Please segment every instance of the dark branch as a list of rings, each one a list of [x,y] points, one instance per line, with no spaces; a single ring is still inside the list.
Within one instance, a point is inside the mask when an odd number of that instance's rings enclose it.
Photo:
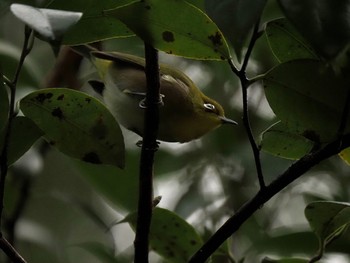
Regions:
[[[3,208],[4,195],[5,185],[5,181],[8,169],[8,160],[7,156],[8,150],[8,145],[11,131],[12,123],[15,113],[15,104],[16,88],[19,77],[21,71],[26,57],[29,53],[33,45],[32,30],[25,26],[25,36],[22,51],[16,71],[13,79],[10,83],[6,82],[10,89],[10,100],[8,120],[5,132],[3,147],[1,150],[0,171],[0,230],[1,232],[1,227]]]
[[[249,43],[247,51],[245,55],[241,69],[238,72],[231,59],[229,60],[229,64],[232,70],[238,77],[241,83],[242,94],[243,110],[243,122],[253,153],[260,187],[262,190],[265,186],[260,157],[260,150],[256,144],[254,136],[252,132],[249,115],[248,102],[248,96],[247,91],[250,84],[249,80],[247,78],[246,74],[246,70],[248,63],[250,57],[254,46],[257,40],[261,36],[261,32],[259,31],[260,23],[260,19],[256,24],[253,31],[250,43]]]
[[[188,263],[200,263],[205,262],[216,249],[228,238],[239,229],[242,224],[255,212],[259,209],[270,199],[291,183],[320,162],[338,153],[342,150],[350,146],[350,134],[345,135],[345,136],[330,143],[320,150],[311,154],[305,156],[288,168],[284,173],[279,176],[269,185],[262,189],[249,201],[245,204],[229,219],[225,223],[203,246],[191,259]]]
[[[9,242],[13,247],[16,244],[15,229],[18,221],[22,215],[27,204],[29,200],[30,194],[30,190],[33,182],[31,176],[26,175],[22,177],[24,178],[19,178],[19,197],[14,207],[14,210],[10,217],[6,217],[4,222],[4,226],[6,230],[8,243]]]
[[[34,39],[32,33],[32,29],[26,26],[25,29],[25,34],[24,41],[21,54],[13,79],[10,83],[6,77],[6,83],[10,89],[10,100],[8,120],[5,130],[5,133],[3,147],[1,150],[0,163],[0,238],[0,247],[11,260],[16,263],[19,262],[25,262],[25,261],[3,236],[2,231],[2,222],[4,201],[5,185],[6,176],[8,171],[8,152],[9,142],[12,126],[12,122],[15,116],[15,100],[17,83],[24,63],[25,59],[30,52],[33,46]]]
[[[157,137],[159,121],[160,89],[159,74],[158,53],[152,46],[145,44],[146,71],[147,85],[147,93],[145,103],[145,118],[143,139],[140,164],[139,181],[138,219],[137,220],[136,235],[134,243],[135,251],[135,263],[148,263],[149,243],[149,235],[153,206],[153,168],[155,151],[157,150],[158,146],[156,141]]]
[[[0,240],[0,249],[11,259],[13,263],[26,263],[25,259],[23,259],[23,258],[14,248],[4,237],[1,237]]]

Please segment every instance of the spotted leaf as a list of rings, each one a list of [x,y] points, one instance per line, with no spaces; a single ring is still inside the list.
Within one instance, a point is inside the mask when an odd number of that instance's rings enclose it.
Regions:
[[[47,89],[34,92],[22,99],[20,103],[20,107],[25,116],[33,120],[36,125],[44,132],[44,136],[50,144],[56,147],[62,152],[72,157],[77,158],[90,163],[115,165],[121,168],[124,168],[124,143],[122,134],[118,124],[112,115],[103,104],[96,99],[84,93],[69,89],[58,88],[56,89]]]

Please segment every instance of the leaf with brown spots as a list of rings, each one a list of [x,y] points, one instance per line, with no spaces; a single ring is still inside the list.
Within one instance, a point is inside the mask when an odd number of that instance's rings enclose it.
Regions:
[[[44,137],[54,146],[64,153],[72,157],[88,162],[96,164],[106,164],[113,165],[124,168],[124,142],[120,127],[112,115],[104,105],[96,99],[84,93],[70,89],[47,89],[31,93],[21,100],[20,107],[25,116],[31,119],[44,133]]]
[[[250,34],[252,29],[257,21],[258,21],[261,14],[267,1],[265,0],[220,0],[222,1],[214,0],[205,0],[204,3],[206,12],[213,20],[224,34],[227,40],[231,42],[239,60],[240,60],[243,47],[246,45],[246,41]]]
[[[120,20],[124,23],[137,35],[146,42],[150,44],[154,47],[165,52],[185,57],[212,60],[220,60],[230,58],[229,48],[223,35],[214,22],[204,13],[196,7],[183,0],[174,1],[172,0],[149,0],[136,2],[114,9],[105,11],[106,17],[114,17]]]
[[[190,258],[201,246],[203,242],[194,228],[183,219],[173,212],[169,210],[157,207],[153,211],[150,233],[150,245],[153,250],[167,260],[167,262],[178,263],[188,262]],[[134,230],[135,228],[137,215],[136,213],[132,213],[119,223],[128,222]]]

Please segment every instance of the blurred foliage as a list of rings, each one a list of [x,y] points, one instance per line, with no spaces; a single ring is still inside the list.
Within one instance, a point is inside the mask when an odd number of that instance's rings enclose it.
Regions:
[[[135,145],[139,138],[123,129],[127,150],[125,171],[113,167],[88,164],[70,159],[40,140],[25,155],[12,165],[6,182],[5,219],[11,219],[14,210],[23,193],[23,185],[30,187],[23,213],[16,226],[16,247],[28,262],[76,263],[85,262],[132,262],[133,233],[127,224],[114,224],[136,209],[139,148]],[[162,195],[160,207],[169,209],[188,221],[205,240],[231,215],[259,190],[253,157],[241,119],[241,93],[238,80],[226,63],[218,61],[193,61],[161,53],[161,60],[178,67],[188,74],[206,94],[223,104],[227,117],[240,121],[237,127],[224,126],[191,143],[183,144],[162,143],[156,156],[155,171],[155,195]],[[286,259],[294,256],[311,258],[318,249],[318,239],[311,231],[304,215],[304,207],[313,200],[331,200],[350,203],[350,186],[349,167],[336,156],[320,164],[271,200],[242,226],[239,230],[220,250],[220,258],[217,262],[232,262],[232,257],[238,262],[258,262],[265,258],[266,262],[299,262]],[[6,77],[12,78],[20,54],[23,37],[23,25],[9,11],[10,0],[0,1],[0,68]],[[33,91],[44,87],[45,80],[56,62],[48,44],[36,39],[33,49],[25,63],[18,86],[18,99]],[[266,36],[284,28],[274,22],[258,40],[252,54],[247,71],[249,78],[264,73],[290,57],[275,55],[282,54],[284,49],[270,51],[271,40]],[[250,116],[254,135],[258,139],[261,133],[278,121],[268,104],[261,84],[257,81],[249,89]],[[279,158],[262,152],[261,158],[267,184],[291,165],[292,161]],[[121,39],[109,39],[103,43],[106,49],[142,55],[143,42],[135,37]],[[331,255],[340,255],[350,261],[349,249],[350,235],[348,231],[331,243],[325,251]],[[277,1],[269,0],[266,5],[261,18],[262,23],[285,16]],[[341,34],[341,44],[336,45],[327,38],[325,49],[320,48],[321,39],[313,48],[320,50],[322,55],[328,58],[348,42],[347,35]],[[245,53],[248,35],[243,34],[233,44],[235,51]],[[16,1],[44,8],[48,1]],[[90,65],[85,64],[82,70],[82,80],[92,71]],[[302,30],[301,35],[312,44],[319,38],[318,31],[313,40]],[[279,1],[285,12],[292,1]],[[202,1],[189,1],[203,10],[205,5]],[[164,262],[161,258],[152,254],[151,262]],[[297,20],[298,12],[286,15],[293,21]],[[231,13],[230,9],[220,8],[227,18]],[[257,15],[250,15],[248,31]],[[292,33],[301,28],[300,23],[295,23]],[[6,257],[0,252],[0,262],[6,262]],[[338,262],[326,257],[323,262]],[[331,11],[338,10],[332,3]],[[310,5],[316,1],[305,1]],[[317,13],[325,10],[319,7]]]

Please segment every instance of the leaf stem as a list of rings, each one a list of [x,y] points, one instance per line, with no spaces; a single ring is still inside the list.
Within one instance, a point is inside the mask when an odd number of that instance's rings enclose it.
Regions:
[[[145,69],[147,82],[147,91],[145,103],[145,118],[143,140],[141,154],[139,177],[139,188],[138,211],[136,231],[135,241],[134,242],[135,254],[134,263],[148,263],[149,243],[149,236],[153,206],[153,179],[154,155],[158,148],[158,145],[156,140],[158,131],[159,121],[159,106],[161,101],[160,94],[159,64],[158,59],[158,52],[151,46],[145,43],[145,51],[146,65]]]

